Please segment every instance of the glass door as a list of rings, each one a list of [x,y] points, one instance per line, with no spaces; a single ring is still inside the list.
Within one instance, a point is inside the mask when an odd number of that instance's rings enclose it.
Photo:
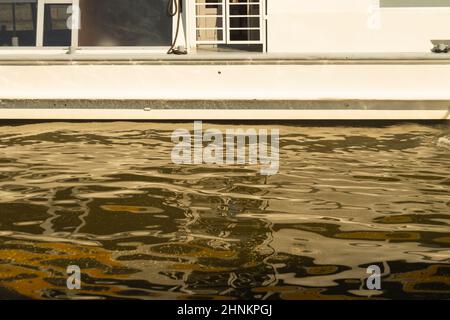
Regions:
[[[78,7],[78,0],[38,0],[37,27],[37,38],[36,45],[39,47],[69,47],[76,44],[78,31],[77,25],[73,23],[74,19],[73,14],[78,12],[73,9]]]
[[[263,30],[262,26],[263,22],[263,6],[261,0],[227,0],[227,43],[234,44],[259,44],[263,43]]]
[[[0,47],[32,47],[36,45],[36,30],[37,8],[37,0],[0,0]]]
[[[227,37],[225,33],[226,23],[225,16],[227,11],[226,6],[226,0],[196,0],[196,34],[197,44],[225,44]]]
[[[263,0],[196,0],[196,38],[197,44],[264,44],[263,27],[263,19],[264,15]]]
[[[176,18],[168,13],[168,5],[171,0],[15,0],[0,0],[0,47],[51,47],[64,49],[68,47],[103,49],[108,48],[113,50],[118,48],[133,49],[137,48],[165,52],[170,46],[174,37]],[[180,33],[185,33],[182,27]],[[180,34],[180,39],[185,34]]]
[[[172,44],[174,18],[168,14],[168,5],[171,0],[80,0],[81,24],[81,28],[79,34],[79,47],[146,47],[168,47]]]

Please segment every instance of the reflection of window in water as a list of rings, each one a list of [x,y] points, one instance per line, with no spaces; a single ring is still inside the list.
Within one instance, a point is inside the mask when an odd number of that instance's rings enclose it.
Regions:
[[[172,18],[167,15],[167,0],[80,0],[81,18],[81,29],[79,32],[79,46],[167,46],[171,44],[172,38]]]
[[[69,18],[68,9],[70,5],[64,4],[45,4],[44,25],[44,46],[70,46],[71,42],[71,30],[67,26],[67,22]]]
[[[36,46],[36,26],[37,12],[36,1],[23,2],[23,1],[18,2],[12,1],[5,3],[0,3],[0,46]]]

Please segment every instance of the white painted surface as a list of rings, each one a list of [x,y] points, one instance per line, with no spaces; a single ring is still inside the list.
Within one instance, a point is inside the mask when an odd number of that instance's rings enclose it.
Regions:
[[[0,65],[0,99],[106,99],[205,100],[224,99],[263,100],[450,100],[450,64],[342,64],[282,65],[112,65]]]
[[[268,52],[429,52],[432,47],[431,40],[441,40],[450,39],[450,8],[441,7],[437,8],[379,8],[379,2],[374,0],[268,0]]]

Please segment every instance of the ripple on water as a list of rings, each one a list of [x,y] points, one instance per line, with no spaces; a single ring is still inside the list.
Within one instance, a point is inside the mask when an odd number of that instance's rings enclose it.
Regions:
[[[399,124],[374,126],[252,125],[235,125],[241,127],[280,128],[280,172],[264,178],[254,166],[177,166],[170,161],[172,131],[181,127],[190,128],[191,124],[115,123],[50,123],[2,126],[0,132],[0,297],[65,298],[75,299],[138,298],[206,298],[359,299],[374,295],[379,298],[450,297],[450,153],[444,138],[449,133],[446,125]],[[384,289],[375,293],[366,291],[362,284],[368,265],[377,264],[382,268]],[[66,265],[78,264],[83,272],[83,289],[75,294],[66,289]],[[224,130],[233,125],[203,124]]]

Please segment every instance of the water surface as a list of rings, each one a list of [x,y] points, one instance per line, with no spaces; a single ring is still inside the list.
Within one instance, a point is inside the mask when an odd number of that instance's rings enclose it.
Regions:
[[[224,298],[277,299],[450,298],[450,149],[438,144],[438,139],[450,132],[447,124],[412,124],[402,123],[374,126],[299,124],[205,124],[204,128],[280,128],[280,169],[278,175],[262,176],[258,166],[175,165],[171,161],[171,132],[178,128],[192,129],[192,124],[104,122],[99,123],[73,123],[1,124],[0,129],[0,298],[68,299],[141,298],[149,299]],[[366,268],[375,263],[383,272],[382,290],[368,291],[365,286]],[[66,288],[67,265],[79,265],[83,273],[81,291],[71,291]]]

